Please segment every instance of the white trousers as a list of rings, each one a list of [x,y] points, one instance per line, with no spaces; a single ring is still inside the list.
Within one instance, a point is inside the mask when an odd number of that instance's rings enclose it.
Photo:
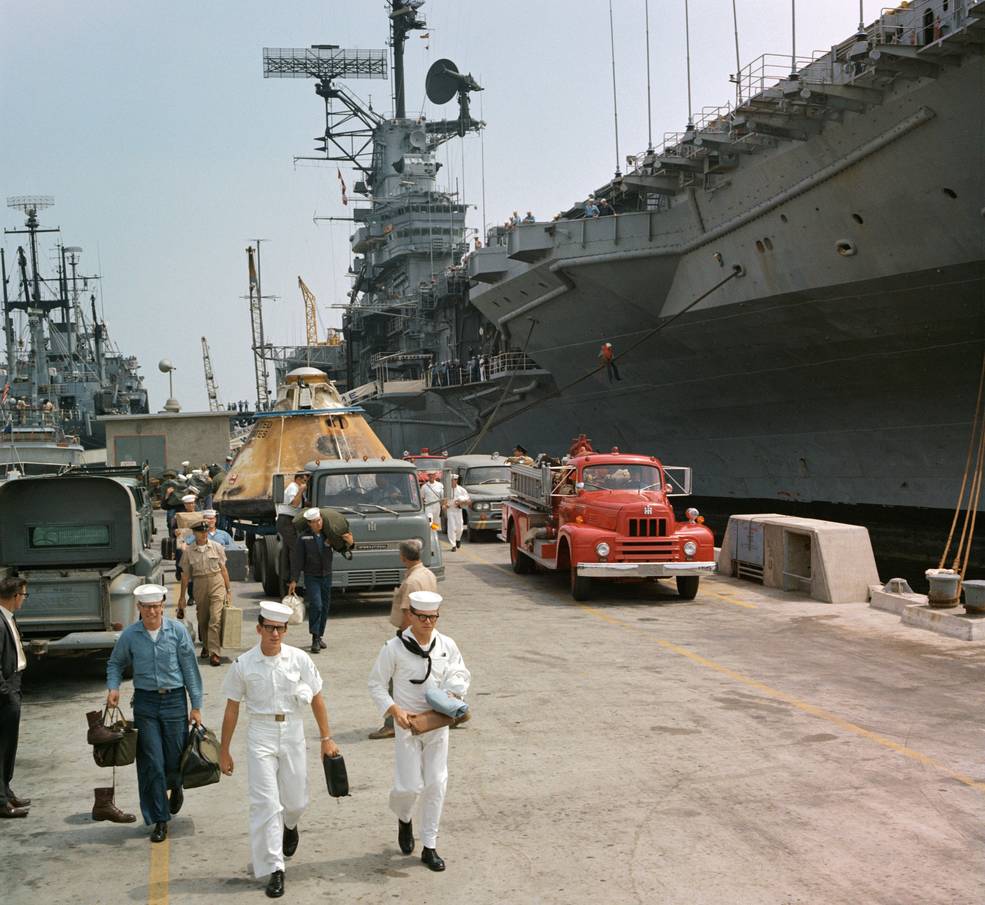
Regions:
[[[416,736],[399,726],[395,726],[395,765],[394,784],[389,797],[389,807],[402,822],[413,820],[415,810],[420,802],[419,829],[422,847],[436,848],[439,823],[447,787],[447,763],[449,728],[444,727]]]
[[[464,532],[464,519],[462,510],[458,507],[449,506],[446,512],[447,530],[447,537],[450,544],[454,547],[461,539]]]
[[[430,503],[425,506],[425,510],[430,519],[432,524],[440,525],[440,516],[441,504],[439,500],[438,502]]]
[[[284,869],[283,846],[283,827],[296,827],[309,802],[309,797],[303,720],[296,718],[280,722],[252,720],[248,730],[248,774],[250,805],[250,833],[254,875],[259,878]]]

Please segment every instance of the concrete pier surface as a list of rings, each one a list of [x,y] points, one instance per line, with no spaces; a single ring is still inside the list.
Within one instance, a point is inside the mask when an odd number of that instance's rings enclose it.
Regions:
[[[380,721],[367,695],[366,678],[379,646],[390,636],[388,595],[336,598],[326,632],[327,649],[314,657],[322,673],[333,732],[347,760],[352,797],[336,801],[324,790],[313,718],[307,716],[312,801],[286,874],[286,902],[566,905],[831,905],[976,904],[985,900],[982,845],[985,811],[985,737],[981,717],[985,642],[962,642],[914,630],[863,604],[821,604],[734,580],[704,579],[695,601],[679,601],[670,585],[601,585],[594,601],[576,605],[558,575],[513,575],[505,544],[469,543],[449,554],[439,630],[456,639],[472,672],[472,722],[451,734],[449,786],[438,847],[449,869],[436,875],[397,847],[397,822],[386,806],[392,773],[392,742],[366,739]],[[14,791],[33,800],[29,818],[0,824],[0,888],[7,905],[265,902],[263,885],[249,870],[244,718],[232,747],[238,770],[217,785],[190,791],[165,843],[151,846],[146,826],[91,822],[93,787],[111,785],[112,771],[96,768],[85,740],[85,712],[101,706],[105,695],[102,667],[71,662],[34,665],[27,675]],[[206,724],[219,732],[225,666],[203,668]],[[236,604],[245,608],[244,648],[254,642],[258,585],[236,585]],[[134,767],[117,769],[117,805],[139,815]],[[308,643],[304,626],[290,627],[286,643]],[[130,712],[129,682],[121,699]]]

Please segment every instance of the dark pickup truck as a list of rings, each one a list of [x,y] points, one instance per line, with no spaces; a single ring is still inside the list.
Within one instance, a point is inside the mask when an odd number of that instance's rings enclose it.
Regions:
[[[73,474],[57,476],[31,477],[7,481],[0,488],[0,576],[15,575],[27,579],[29,596],[18,616],[19,630],[32,655],[74,654],[111,649],[123,628],[138,617],[133,590],[143,583],[161,583],[163,576],[160,554],[150,548],[149,507],[138,509],[132,478]]]

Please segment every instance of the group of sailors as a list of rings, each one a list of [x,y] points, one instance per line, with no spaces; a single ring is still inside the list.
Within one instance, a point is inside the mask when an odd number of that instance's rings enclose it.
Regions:
[[[426,379],[429,386],[453,386],[465,383],[472,383],[483,382],[488,378],[490,371],[490,358],[485,354],[476,354],[469,349],[469,356],[465,362],[460,362],[456,359],[451,359],[429,365]]]

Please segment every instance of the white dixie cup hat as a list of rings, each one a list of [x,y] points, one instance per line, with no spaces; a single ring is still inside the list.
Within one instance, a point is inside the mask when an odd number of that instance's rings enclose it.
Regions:
[[[270,601],[260,601],[260,613],[264,619],[272,622],[287,623],[293,613],[293,609],[289,606],[280,602]]]
[[[313,508],[306,509],[303,514],[304,519],[308,521],[313,521],[318,519],[322,516],[320,510],[316,507],[311,507]]]
[[[437,593],[429,591],[416,591],[410,593],[409,598],[414,609],[423,613],[437,613],[443,601],[443,597]]]

